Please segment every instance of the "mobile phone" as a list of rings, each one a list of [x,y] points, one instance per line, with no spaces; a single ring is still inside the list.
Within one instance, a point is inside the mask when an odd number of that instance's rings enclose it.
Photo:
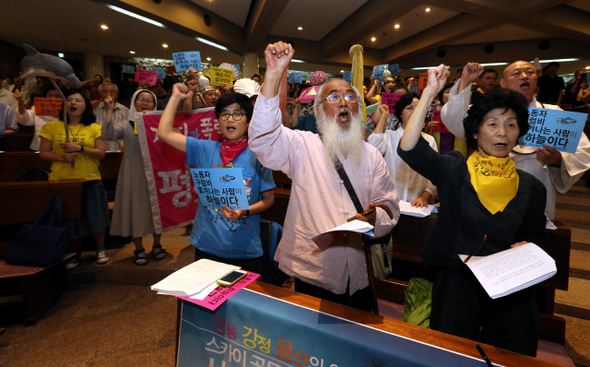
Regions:
[[[237,269],[239,270],[234,270],[231,272],[225,275],[221,278],[217,280],[217,284],[224,286],[231,286],[244,277],[245,277],[248,272],[243,270]]]

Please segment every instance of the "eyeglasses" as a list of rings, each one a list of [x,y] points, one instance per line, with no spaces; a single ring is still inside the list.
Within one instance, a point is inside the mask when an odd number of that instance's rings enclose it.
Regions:
[[[358,102],[358,97],[354,94],[350,93],[343,96],[342,96],[338,94],[332,94],[328,95],[325,99],[319,102],[319,104],[324,103],[322,102],[326,101],[330,104],[334,104],[340,102],[342,98],[348,103],[353,104]]]
[[[221,113],[219,117],[219,120],[223,121],[227,121],[231,115],[234,121],[236,121],[240,120],[245,114],[244,112],[243,112],[238,111],[231,113],[225,112]]]
[[[104,89],[100,92],[108,95],[113,95],[117,94],[117,91],[115,90],[106,90]]]
[[[154,104],[154,103],[153,99],[145,99],[141,98],[136,100],[143,103],[147,103]]]

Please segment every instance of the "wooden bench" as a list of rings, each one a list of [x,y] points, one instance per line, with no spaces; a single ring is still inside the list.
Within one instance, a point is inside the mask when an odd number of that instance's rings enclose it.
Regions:
[[[84,181],[65,181],[63,182],[0,182],[0,201],[2,205],[0,212],[0,229],[4,242],[0,242],[0,258],[3,257],[10,244],[14,231],[20,224],[34,220],[52,197],[59,196],[62,200],[62,220],[76,220],[81,218],[83,211],[84,199]],[[24,305],[25,325],[34,325],[53,304],[59,297],[65,288],[66,280],[66,263],[75,256],[75,252],[68,252],[63,260],[45,267],[18,266],[0,260],[0,296],[7,296],[17,294],[21,295]]]

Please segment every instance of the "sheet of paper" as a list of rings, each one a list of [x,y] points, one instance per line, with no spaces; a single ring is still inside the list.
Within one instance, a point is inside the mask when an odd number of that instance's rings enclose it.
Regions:
[[[411,206],[411,203],[404,201],[400,200],[399,204],[400,208],[400,213],[405,215],[417,217],[422,218],[429,216],[433,211],[436,212],[435,205],[428,205],[427,207],[419,208]]]
[[[352,232],[365,234],[373,237],[373,231],[374,227],[370,224],[358,219],[354,220],[339,226],[312,237],[312,241],[316,244],[321,251],[324,251],[333,244],[342,239],[346,234]]]
[[[196,294],[215,282],[220,278],[231,271],[240,268],[237,266],[218,262],[206,259],[201,259],[175,272],[151,287],[152,290],[168,294],[187,297]]]
[[[527,244],[496,253],[488,256],[472,257],[466,264],[492,299],[503,297],[541,282],[553,276],[557,272],[555,261],[544,251],[534,243],[527,243]],[[462,261],[466,259],[468,255],[458,254]]]

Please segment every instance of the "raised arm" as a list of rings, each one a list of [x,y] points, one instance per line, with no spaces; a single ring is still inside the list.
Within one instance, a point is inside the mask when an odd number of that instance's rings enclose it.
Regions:
[[[293,128],[297,126],[298,125],[299,115],[301,103],[299,98],[296,98],[294,102],[293,103],[293,113],[291,117],[290,123],[290,127]]]
[[[158,137],[171,146],[184,152],[186,152],[186,136],[173,130],[174,120],[179,103],[185,100],[193,98],[193,93],[189,92],[189,88],[185,85],[177,83],[173,86],[172,95],[161,117],[157,133]]]
[[[417,107],[411,116],[400,142],[400,148],[405,151],[410,150],[416,145],[421,135],[424,120],[432,101],[443,88],[449,72],[449,67],[442,64],[437,67],[429,70],[428,71],[428,85],[423,91]]]
[[[291,44],[280,41],[273,44],[269,44],[266,48],[264,53],[267,66],[267,69],[265,75],[265,81],[261,90],[261,94],[268,99],[272,98],[278,94],[279,89],[283,73],[287,68],[294,54],[294,50]]]

